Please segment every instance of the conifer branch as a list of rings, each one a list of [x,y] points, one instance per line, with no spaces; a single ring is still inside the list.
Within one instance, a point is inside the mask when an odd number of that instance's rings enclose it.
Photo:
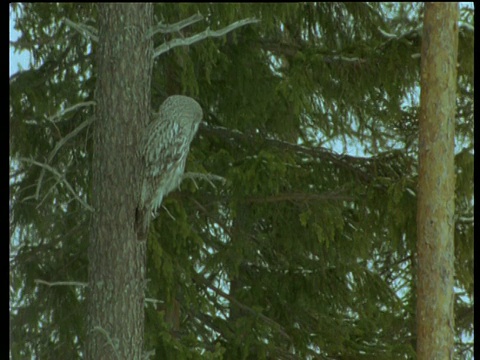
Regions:
[[[95,210],[78,196],[73,188],[68,182],[65,178],[65,176],[57,171],[57,170],[47,164],[38,162],[34,160],[22,157],[17,159],[20,161],[27,162],[41,167],[53,173],[58,179],[64,183],[67,188],[78,201],[88,210],[92,212]]]
[[[216,135],[226,141],[237,144],[241,142],[252,144],[253,143],[265,144],[272,147],[281,149],[285,151],[290,151],[315,157],[326,161],[330,161],[335,164],[343,168],[350,170],[354,172],[365,181],[371,180],[373,178],[373,174],[368,173],[357,167],[352,165],[360,164],[372,160],[367,158],[357,157],[349,155],[337,154],[329,150],[319,147],[308,147],[291,143],[285,141],[252,134],[243,133],[238,130],[225,128],[225,127],[200,124],[200,131],[209,135]]]
[[[44,280],[40,279],[35,279],[34,282],[38,284],[42,284],[50,287],[55,286],[68,286],[83,287],[87,287],[88,283],[84,282],[70,281],[66,281],[48,282]],[[103,334],[107,338],[107,342],[113,349],[117,359],[121,359],[118,352],[118,344],[115,344],[110,335],[105,329],[99,326],[95,326],[92,331],[97,331]],[[163,303],[163,302],[155,299],[147,298],[146,297],[145,302],[149,302],[154,303],[154,306],[156,306],[156,303]],[[147,359],[154,354],[154,350],[144,354],[143,359]]]
[[[147,38],[151,37],[158,33],[162,33],[165,34],[179,31],[184,28],[197,22],[205,18],[198,12],[197,14],[173,24],[167,25],[160,23],[153,27],[147,34]]]
[[[240,20],[229,25],[222,29],[215,31],[213,31],[208,28],[204,31],[200,33],[187,38],[181,39],[177,38],[169,41],[156,48],[154,52],[154,58],[155,58],[168,51],[175,47],[184,46],[188,46],[195,43],[205,39],[209,37],[220,37],[240,27],[245,25],[254,23],[258,23],[260,20],[253,18],[248,18],[246,19]]]
[[[266,316],[253,309],[237,300],[236,298],[226,293],[217,287],[205,280],[202,276],[198,275],[194,275],[193,280],[194,282],[203,284],[216,293],[221,296],[230,301],[237,306],[243,310],[255,316],[256,316],[267,324],[277,329],[280,334],[285,338],[290,341],[292,341],[291,337],[287,334],[282,326],[278,323]]]

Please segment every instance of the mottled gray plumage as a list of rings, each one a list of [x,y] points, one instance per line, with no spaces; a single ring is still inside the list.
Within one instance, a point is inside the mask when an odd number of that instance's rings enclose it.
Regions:
[[[140,150],[145,166],[144,178],[140,203],[141,207],[146,209],[146,222],[148,226],[149,213],[160,207],[164,197],[179,186],[184,172],[185,165],[191,142],[197,131],[203,115],[200,105],[193,99],[187,96],[175,95],[167,98],[160,107],[158,117],[148,125],[142,138]]]

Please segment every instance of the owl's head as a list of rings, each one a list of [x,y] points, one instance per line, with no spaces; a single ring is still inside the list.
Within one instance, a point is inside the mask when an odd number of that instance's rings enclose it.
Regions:
[[[174,95],[167,98],[160,107],[159,112],[159,116],[170,121],[174,121],[183,127],[190,126],[198,126],[203,117],[203,112],[201,106],[193,99],[189,97],[181,95]]]

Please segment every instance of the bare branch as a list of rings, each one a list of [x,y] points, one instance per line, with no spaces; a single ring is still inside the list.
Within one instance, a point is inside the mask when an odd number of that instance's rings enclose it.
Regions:
[[[88,283],[84,282],[72,281],[62,281],[50,282],[40,279],[35,279],[34,282],[38,284],[42,284],[50,287],[55,286],[68,286],[83,287],[87,287]],[[164,304],[164,301],[155,299],[153,298],[145,298],[145,303],[150,303],[154,304],[155,307],[156,305],[157,304]]]
[[[42,200],[40,201],[36,207],[37,211],[40,208],[43,203],[48,197],[49,194],[54,190],[60,181],[61,183],[61,181],[57,179],[57,180],[50,188],[46,193]],[[34,199],[38,200],[38,197],[34,197]],[[42,169],[42,174],[44,173],[44,169]],[[27,199],[26,197],[25,200]],[[30,198],[29,196],[28,198]]]
[[[155,48],[154,57],[155,58],[168,51],[173,48],[181,46],[188,46],[192,44],[205,39],[209,37],[220,37],[240,27],[245,25],[254,23],[258,23],[260,20],[253,18],[247,18],[233,23],[222,29],[215,31],[213,31],[208,28],[203,32],[184,39],[174,39],[163,44],[156,49]]]
[[[336,55],[334,56],[326,56],[324,57],[324,61],[328,63],[340,61],[354,63],[365,63],[368,61],[364,59],[356,57],[348,57],[340,55]]]
[[[343,201],[351,201],[355,199],[351,196],[342,194],[338,192],[331,192],[322,194],[296,193],[283,193],[276,195],[272,196],[260,197],[255,197],[251,196],[244,199],[246,202],[255,203],[271,203],[288,201],[295,202],[322,201],[330,201],[334,200]]]
[[[386,38],[390,39],[394,39],[398,37],[397,36],[396,34],[389,33],[381,28],[379,25],[377,28],[382,35],[383,36]]]
[[[34,282],[38,284],[41,284],[49,286],[49,287],[54,286],[71,286],[82,287],[86,287],[89,285],[88,284],[84,282],[70,281],[47,282],[47,281],[39,279],[35,279]]]
[[[458,21],[458,25],[460,29],[463,29],[472,32],[474,32],[474,25],[466,23],[467,22],[462,21]]]
[[[223,183],[223,184],[227,183],[225,178],[218,175],[208,173],[208,174],[201,173],[187,172],[183,174],[183,178],[182,181],[186,179],[192,179],[196,185],[195,179],[201,179],[207,181],[212,187],[216,189],[216,187],[213,182],[214,181],[219,181]]]
[[[79,125],[78,127],[73,130],[59,141],[58,142],[55,147],[50,154],[48,158],[48,162],[50,162],[56,154],[60,148],[62,146],[70,139],[75,136],[84,128],[92,123],[93,123],[94,119],[90,118],[90,119],[86,120]]]
[[[197,14],[173,24],[167,25],[160,23],[152,28],[147,34],[147,38],[149,38],[160,32],[164,34],[175,32],[177,32],[186,27],[192,24],[204,19],[204,18],[199,12]]]
[[[111,346],[114,351],[114,355],[115,354],[117,359],[121,359],[120,355],[118,351],[118,339],[115,339],[115,344],[114,341],[110,335],[105,329],[100,326],[95,326],[93,329],[93,331],[97,331],[104,335],[107,339],[107,343]]]
[[[93,101],[86,101],[88,102],[84,102],[78,103],[72,106],[60,111],[56,114],[47,118],[52,122],[56,119],[60,117],[61,117],[67,113],[77,109],[77,108],[91,106],[91,105],[95,105],[97,104]]]
[[[67,18],[64,19],[65,24],[66,24],[77,31],[82,35],[87,38],[89,38],[96,42],[98,42],[97,30],[93,27],[88,25],[82,24],[78,24],[72,21]]]
[[[155,308],[156,308],[156,304],[163,304],[166,302],[164,301],[152,298],[145,298],[145,303],[152,303]]]
[[[377,29],[381,35],[387,39],[384,43],[379,46],[380,47],[384,47],[389,43],[393,41],[397,41],[402,42],[408,45],[412,45],[412,39],[415,37],[421,36],[422,30],[422,26],[421,26],[416,29],[414,29],[398,35],[390,33],[384,30],[379,27]]]
[[[47,164],[41,163],[31,159],[21,157],[17,159],[17,160],[30,163],[41,167],[53,173],[60,180],[64,183],[67,188],[78,201],[88,210],[93,212],[95,210],[79,197],[76,193],[73,188],[66,180],[64,176],[65,175],[60,174],[57,170]]]
[[[47,159],[47,163],[50,163],[60,148],[62,146],[70,139],[78,134],[82,129],[91,124],[95,120],[92,118],[87,120],[82,123],[76,128],[64,137],[57,143],[55,147],[49,155]],[[87,102],[83,103],[79,103],[59,113],[50,119],[54,118],[58,116],[62,116],[66,113],[75,109],[79,107],[91,105],[96,104],[93,102]],[[37,184],[35,195],[34,197],[38,199],[45,172],[43,168]]]

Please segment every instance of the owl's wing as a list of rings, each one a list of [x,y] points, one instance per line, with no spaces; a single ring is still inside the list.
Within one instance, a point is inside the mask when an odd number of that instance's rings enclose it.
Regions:
[[[186,144],[186,138],[184,133],[184,129],[180,127],[177,123],[171,123],[164,121],[161,123],[153,124],[147,128],[142,155],[144,159],[146,167],[146,176],[151,177],[155,177],[169,172],[174,165],[185,158],[188,152],[188,144]]]

